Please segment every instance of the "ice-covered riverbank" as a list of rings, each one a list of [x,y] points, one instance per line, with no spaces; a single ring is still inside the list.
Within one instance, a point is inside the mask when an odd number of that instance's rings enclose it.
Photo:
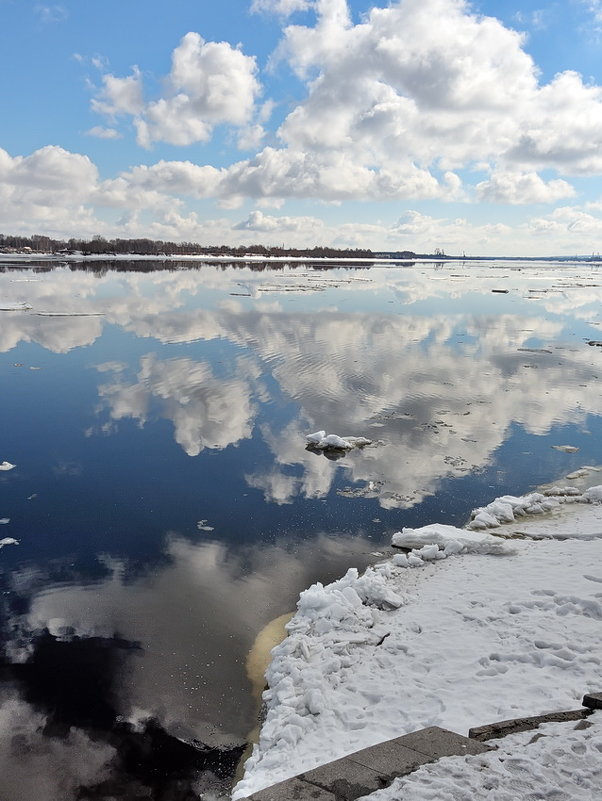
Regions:
[[[260,738],[232,798],[241,798],[302,771],[383,740],[435,724],[465,734],[470,727],[520,715],[534,715],[578,705],[585,690],[599,691],[602,660],[602,486],[581,493],[563,488],[519,498],[502,498],[474,514],[471,530],[436,525],[397,534],[393,541],[413,550],[368,569],[362,577],[353,568],[340,580],[324,587],[318,583],[300,595],[297,613],[289,625],[289,637],[275,650],[267,675],[269,688],[264,695],[267,711]],[[488,531],[478,530],[476,520],[487,524]]]

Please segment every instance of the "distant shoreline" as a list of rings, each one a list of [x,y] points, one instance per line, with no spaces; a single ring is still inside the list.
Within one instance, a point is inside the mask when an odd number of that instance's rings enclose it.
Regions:
[[[602,266],[602,258],[587,256],[560,257],[548,256],[535,257],[515,256],[481,256],[417,255],[413,257],[376,256],[370,257],[270,255],[247,254],[241,255],[219,254],[146,254],[139,253],[115,254],[92,254],[76,253],[66,254],[26,252],[0,253],[0,263],[26,264],[32,262],[65,263],[94,262],[153,261],[157,262],[244,263],[264,263],[285,264],[289,263],[308,264],[319,263],[336,265],[353,264],[362,264],[383,266],[422,263],[426,264],[431,263],[438,264],[448,262],[475,263],[488,262],[519,262],[572,264]]]

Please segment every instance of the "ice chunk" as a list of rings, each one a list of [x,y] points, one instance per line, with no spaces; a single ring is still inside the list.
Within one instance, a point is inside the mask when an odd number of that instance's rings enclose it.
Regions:
[[[350,450],[354,447],[346,440],[335,434],[329,434],[320,441],[317,446],[318,448],[323,449],[329,448]]]
[[[586,490],[583,494],[583,498],[587,501],[591,503],[602,503],[602,485],[598,485],[590,488]]]
[[[334,434],[328,434],[323,430],[306,435],[307,447],[318,450],[350,450],[357,447],[361,448],[372,443],[372,440],[362,437],[348,436],[344,437]]]
[[[548,497],[540,493],[531,493],[527,495],[518,497],[507,495],[496,499],[485,507],[475,509],[472,513],[472,519],[466,527],[471,530],[483,530],[489,528],[496,528],[505,523],[513,522],[516,516],[524,516],[528,514],[540,514],[549,511],[559,505],[559,501],[553,497]]]
[[[0,549],[8,545],[18,545],[19,541],[13,538],[2,538],[4,539],[0,539]]]
[[[8,471],[13,469],[17,466],[7,461],[3,461],[0,465],[0,471]]]
[[[571,486],[554,486],[544,491],[544,495],[549,496],[580,496],[581,492],[578,488]]]
[[[29,304],[25,302],[0,301],[0,311],[25,311],[34,308]]]
[[[566,476],[566,478],[571,480],[581,478],[586,476],[589,474],[589,470],[584,467],[574,471]]]
[[[397,547],[410,548],[420,548],[425,545],[437,545],[444,549],[447,554],[456,552],[467,553],[502,554],[511,554],[515,551],[503,540],[492,535],[464,529],[460,529],[453,526],[441,524],[432,524],[417,529],[405,528],[400,532],[395,533],[392,538],[392,544]],[[446,549],[450,544],[450,551]]]
[[[372,443],[372,440],[364,437],[346,436],[342,438],[354,447],[363,447]]]
[[[10,518],[4,517],[6,518],[0,518],[0,525],[4,525],[10,523]]]

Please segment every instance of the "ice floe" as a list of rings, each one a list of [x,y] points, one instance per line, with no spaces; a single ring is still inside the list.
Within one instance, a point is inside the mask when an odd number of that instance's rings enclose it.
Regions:
[[[33,308],[29,303],[24,302],[0,301],[0,311],[27,311]]]
[[[326,431],[321,430],[305,436],[308,449],[319,450],[350,450],[372,444],[372,440],[363,437],[349,436],[342,437],[335,434],[326,434]]]
[[[9,471],[15,468],[17,466],[7,461],[4,461],[0,463],[0,471]]]
[[[8,537],[9,538],[6,538],[0,539],[0,549],[8,545],[18,545],[19,541],[16,539]]]

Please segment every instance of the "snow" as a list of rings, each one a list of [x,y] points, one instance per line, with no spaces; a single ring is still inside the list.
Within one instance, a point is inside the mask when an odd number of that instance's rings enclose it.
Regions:
[[[372,440],[363,437],[349,436],[342,437],[335,434],[326,434],[325,430],[321,430],[307,435],[306,436],[307,447],[317,450],[351,450],[357,447],[360,448],[372,444]]]
[[[515,801],[519,799],[532,799],[536,801],[592,801],[600,796],[602,785],[602,712],[595,712],[587,721],[584,728],[582,723],[553,723],[541,725],[537,730],[510,735],[502,739],[488,742],[498,750],[478,756],[447,757],[420,768],[408,776],[395,780],[390,787],[363,797],[372,801],[473,801],[480,798],[489,801]]]
[[[266,673],[269,688],[264,694],[266,713],[260,736],[232,798],[236,799],[357,750],[434,724],[466,735],[468,728],[500,720],[579,707],[583,693],[599,691],[602,653],[602,485],[581,493],[563,488],[518,497],[504,496],[472,514],[472,523],[485,511],[496,523],[494,532],[436,524],[395,534],[395,542],[411,550],[367,569],[363,576],[351,568],[343,578],[325,587],[318,583],[301,594],[296,615],[287,626],[290,635],[272,651],[272,661]],[[491,797],[500,801],[517,797],[511,793]],[[428,798],[453,798],[435,790]]]
[[[533,493],[518,497],[506,495],[495,500],[486,506],[473,510],[471,522],[466,527],[473,530],[499,527],[501,524],[513,522],[517,516],[521,517],[534,514],[542,514],[550,511],[559,505],[562,500],[540,493]]]
[[[510,554],[514,552],[513,548],[498,537],[441,524],[433,524],[417,529],[405,528],[400,532],[395,533],[392,538],[392,544],[397,547],[421,550],[416,552],[421,558],[427,560],[446,557],[451,554],[463,553]],[[428,546],[437,546],[435,550]]]
[[[15,464],[11,464],[11,463],[7,461],[3,461],[0,465],[0,471],[9,471],[15,468],[16,466]]]

